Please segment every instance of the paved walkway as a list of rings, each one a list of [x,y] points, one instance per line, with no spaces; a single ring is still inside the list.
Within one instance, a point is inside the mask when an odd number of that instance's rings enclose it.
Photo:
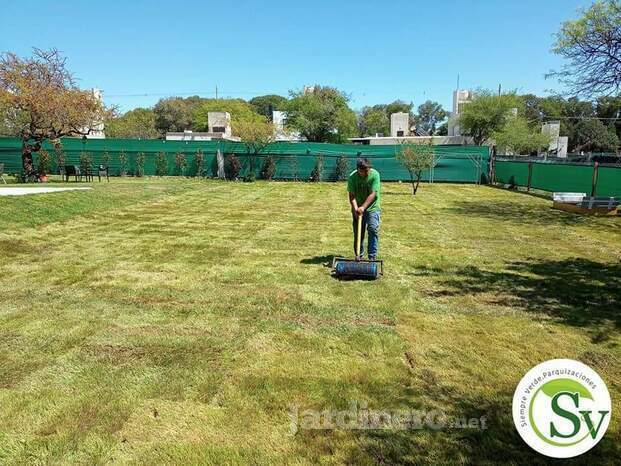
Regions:
[[[89,190],[93,188],[87,187],[0,187],[0,196],[19,196],[31,194],[50,193],[66,191],[79,190]]]

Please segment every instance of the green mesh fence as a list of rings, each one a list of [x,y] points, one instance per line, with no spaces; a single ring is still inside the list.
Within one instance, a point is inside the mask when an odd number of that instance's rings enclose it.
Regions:
[[[387,145],[369,146],[314,143],[296,143],[280,142],[271,144],[257,156],[250,156],[242,143],[226,141],[176,141],[121,139],[90,139],[85,141],[74,138],[63,138],[62,144],[66,164],[79,165],[80,154],[84,152],[90,154],[93,166],[104,164],[109,166],[111,175],[119,175],[122,170],[121,160],[124,154],[127,160],[126,175],[136,175],[138,154],[145,153],[144,175],[155,175],[157,154],[163,153],[166,160],[166,175],[180,175],[176,160],[176,153],[184,154],[188,166],[183,174],[194,177],[197,173],[196,152],[201,151],[204,155],[205,176],[216,176],[216,154],[219,149],[223,155],[235,154],[242,164],[241,177],[253,169],[258,178],[266,155],[272,155],[276,163],[276,179],[308,180],[319,158],[323,160],[322,180],[332,180],[336,179],[336,168],[339,157],[346,156],[349,170],[354,170],[356,157],[363,156],[368,158],[386,181],[409,180],[409,174],[395,158],[399,146]],[[432,180],[442,182],[485,182],[488,169],[489,155],[487,146],[434,146],[436,165],[432,173],[428,171],[423,174],[423,180]],[[0,138],[0,163],[5,163],[5,173],[21,173],[21,141],[15,138]],[[53,144],[46,142],[43,148],[50,153],[52,160],[52,172],[58,173]],[[38,159],[35,154],[35,166]]]
[[[530,182],[530,188],[553,192],[583,192],[590,196],[593,189],[594,171],[597,170],[595,192],[596,196],[608,196],[621,197],[621,167],[615,166],[600,166],[596,168],[594,164],[582,164],[518,161],[505,161],[497,160],[495,164],[495,180],[500,183],[525,187],[529,187],[529,170],[531,171]]]

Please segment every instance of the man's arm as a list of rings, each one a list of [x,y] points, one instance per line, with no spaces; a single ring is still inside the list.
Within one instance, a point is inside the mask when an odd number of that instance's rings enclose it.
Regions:
[[[375,200],[377,194],[374,190],[365,200],[363,204],[356,209],[355,209],[359,215],[362,215],[371,203]]]
[[[352,210],[352,212],[357,212],[358,208],[357,202],[353,193],[352,192],[348,192],[349,200]]]

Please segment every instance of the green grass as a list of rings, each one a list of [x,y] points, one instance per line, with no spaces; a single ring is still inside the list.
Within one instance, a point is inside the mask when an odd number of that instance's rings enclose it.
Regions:
[[[440,184],[423,186],[415,199],[406,184],[385,184],[380,255],[386,262],[386,276],[375,282],[338,281],[330,277],[327,264],[334,255],[351,255],[350,219],[343,184],[244,183],[186,180],[116,180],[94,185],[92,191],[0,199],[0,463],[60,463],[365,464],[388,463],[445,464],[546,463],[523,443],[512,425],[511,410],[512,394],[521,376],[536,363],[552,358],[574,358],[589,364],[606,380],[613,402],[613,418],[607,434],[597,447],[575,462],[612,463],[621,456],[621,372],[619,338],[621,323],[621,223],[618,219],[586,218],[551,210],[548,200],[488,187]],[[305,409],[346,409],[352,399],[373,409],[438,409],[450,416],[470,417],[489,416],[487,430],[395,431],[303,430],[290,434],[289,405]]]

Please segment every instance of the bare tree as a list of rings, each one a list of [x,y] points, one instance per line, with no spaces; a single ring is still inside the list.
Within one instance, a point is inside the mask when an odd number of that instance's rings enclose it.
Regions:
[[[242,142],[246,148],[250,161],[250,171],[254,173],[257,157],[268,145],[274,141],[275,137],[275,129],[273,124],[266,121],[240,121],[233,124],[233,130],[234,134],[240,137]]]
[[[552,51],[569,61],[561,70],[549,73],[546,77],[554,77],[567,86],[571,94],[589,97],[604,94],[618,94],[621,88],[621,2],[617,0],[598,0],[591,7],[583,12],[583,16],[577,20],[564,22],[556,36],[557,39]]]
[[[80,90],[75,83],[73,76],[66,68],[66,60],[57,49],[42,50],[34,48],[32,57],[22,58],[11,52],[0,54],[0,102],[1,116],[14,134],[22,139],[22,163],[25,171],[30,174],[33,170],[33,152],[38,152],[45,140],[56,140],[64,136],[76,136],[89,134],[92,128],[112,114],[114,110],[108,109],[89,91]]]

